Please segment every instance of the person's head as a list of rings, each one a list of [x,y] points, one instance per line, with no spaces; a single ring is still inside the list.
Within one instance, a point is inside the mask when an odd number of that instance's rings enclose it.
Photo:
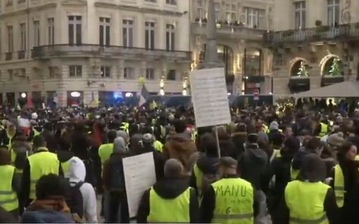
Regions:
[[[283,129],[283,135],[288,138],[289,137],[293,136],[293,134],[292,127],[290,126],[285,126]]]
[[[0,165],[10,165],[11,163],[11,155],[9,150],[5,147],[0,147]]]
[[[113,143],[117,136],[117,132],[113,130],[110,130],[107,134],[108,141],[111,143]]]
[[[222,157],[220,160],[218,169],[219,175],[220,177],[224,177],[228,175],[237,175],[237,168],[238,164],[236,160],[231,157]]]
[[[127,145],[129,142],[129,136],[127,132],[125,131],[120,130],[118,131],[117,132],[117,137],[122,137],[126,143]]]
[[[357,147],[353,144],[350,142],[346,142],[342,144],[338,149],[337,157],[339,162],[344,161],[354,161],[357,154]]]
[[[127,153],[128,151],[127,145],[123,138],[121,137],[117,137],[116,139],[115,137],[114,143],[113,152],[120,153]]]
[[[182,164],[179,160],[175,159],[170,159],[166,161],[164,167],[164,176],[168,178],[178,178],[182,176],[184,172],[184,168]]]
[[[317,182],[322,181],[325,179],[326,173],[326,167],[325,163],[320,157],[318,154],[313,154],[313,153],[305,156],[303,162],[301,170],[301,172],[303,179],[308,181],[311,182]]]
[[[36,149],[42,147],[46,147],[46,142],[42,136],[40,135],[36,135],[38,136],[34,136],[33,141],[33,145],[34,149]]]
[[[282,151],[282,155],[286,154],[287,155],[292,156],[299,151],[300,147],[300,141],[295,137],[288,137],[284,142]]]
[[[211,134],[210,133],[206,133],[202,135],[200,139],[201,150],[205,152],[207,156],[209,156],[218,157],[218,153],[217,144],[216,138]]]
[[[312,137],[314,138],[309,139],[306,145],[306,148],[309,152],[318,154],[319,155],[320,155],[323,149],[323,144],[320,139],[316,138]]]
[[[249,144],[253,144],[258,143],[258,134],[256,133],[249,133],[247,136],[247,140]]]
[[[15,134],[16,132],[16,128],[15,124],[11,123],[7,126],[7,132],[11,135]]]
[[[66,195],[66,184],[65,179],[57,175],[53,174],[49,174],[41,177],[38,181],[36,185],[36,197],[38,200],[42,200],[49,199],[54,197],[58,198],[59,197],[63,197],[63,199]]]
[[[176,119],[178,120],[173,121],[173,125],[176,133],[184,133],[186,131],[187,127],[187,126],[184,120]]]

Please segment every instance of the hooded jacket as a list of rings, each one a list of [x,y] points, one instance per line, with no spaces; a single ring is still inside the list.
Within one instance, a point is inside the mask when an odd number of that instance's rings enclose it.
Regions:
[[[97,222],[97,201],[95,192],[93,186],[90,184],[85,182],[82,185],[79,189],[82,195],[83,200],[83,204],[84,218],[85,218],[87,222]],[[70,167],[69,180],[70,184],[72,187],[76,185],[76,183],[83,182],[84,182],[86,175],[86,169],[84,164],[82,160],[77,157],[72,157],[70,160]]]
[[[190,167],[190,158],[193,153],[197,152],[197,148],[195,143],[191,138],[191,136],[187,133],[182,133],[180,134],[173,134],[165,144],[163,150],[163,154],[166,160],[172,158],[178,159],[183,165],[186,171],[190,171],[193,167]]]
[[[268,157],[267,153],[263,150],[259,148],[258,144],[256,144],[252,143],[247,145],[245,150],[241,157],[239,163],[238,161],[239,166],[239,170],[240,176],[244,179],[248,181],[254,186],[256,190],[260,190],[262,189],[261,184],[261,180],[265,174],[268,167]]]
[[[168,200],[172,200],[176,198],[189,188],[188,183],[185,179],[169,178],[165,178],[160,181],[154,184],[153,189],[161,198]],[[137,217],[137,223],[147,223],[147,218],[150,213],[151,208],[150,207],[150,189],[143,194],[139,207]],[[190,223],[195,223],[199,222],[199,205],[197,195],[194,189],[192,189],[191,192],[189,204],[190,212]]]

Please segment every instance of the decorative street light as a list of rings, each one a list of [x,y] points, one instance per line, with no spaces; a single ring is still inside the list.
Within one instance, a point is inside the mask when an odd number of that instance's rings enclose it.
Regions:
[[[164,81],[164,77],[162,76],[160,80],[160,88],[159,95],[164,96],[165,95],[164,86],[165,85]]]

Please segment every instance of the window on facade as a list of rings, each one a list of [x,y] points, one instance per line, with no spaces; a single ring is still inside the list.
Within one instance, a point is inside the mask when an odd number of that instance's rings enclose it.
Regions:
[[[264,27],[264,23],[265,11],[261,9],[251,8],[246,8],[248,7],[244,8],[245,20],[245,25],[250,28],[262,28]]]
[[[34,47],[40,46],[40,36],[41,38],[40,31],[40,21],[37,20],[33,22],[33,26],[34,38]]]
[[[169,51],[174,51],[175,49],[175,26],[172,24],[166,24],[166,50]]]
[[[305,1],[301,1],[297,2],[294,2],[295,18],[295,29],[304,29],[306,25],[306,6]]]
[[[218,20],[219,22],[220,18],[221,4],[217,2],[215,4],[215,18],[217,22]]]
[[[177,0],[166,0],[166,4],[177,5]]]
[[[226,21],[230,22],[234,22],[237,21],[237,5],[235,4],[226,4],[225,3]]]
[[[101,77],[104,78],[110,78],[111,76],[111,67],[109,66],[101,66]]]
[[[327,20],[328,26],[333,26],[333,27],[338,25],[339,24],[340,8],[339,4],[339,0],[328,0],[327,11]]]
[[[145,2],[157,3],[156,2],[158,1],[156,0],[145,0]]]
[[[26,25],[27,24],[23,23],[21,24],[20,25],[20,51],[25,51],[26,49]]]
[[[7,6],[12,6],[13,4],[13,0],[7,0],[6,5]]]
[[[206,0],[197,0],[197,10],[196,14],[198,15],[196,15],[198,19],[202,19],[206,17],[205,9],[205,5],[204,1]]]
[[[69,37],[68,37],[70,46],[71,45],[80,45],[82,42],[82,17],[80,16],[69,16],[68,19],[68,33]]]
[[[150,80],[154,80],[155,76],[155,70],[152,68],[146,68],[146,79]]]
[[[145,22],[145,49],[152,50],[155,48],[155,23],[153,22]]]
[[[176,70],[172,69],[168,71],[167,76],[167,80],[175,81],[176,79]]]
[[[55,78],[56,76],[56,68],[52,66],[50,66],[49,68],[48,66],[49,78]]]
[[[9,26],[7,27],[7,31],[8,47],[8,52],[13,52],[14,50],[14,39],[13,26]]]
[[[133,20],[132,20],[127,19],[123,20],[123,46],[126,47],[133,47],[133,34],[134,24]]]
[[[73,65],[69,66],[69,77],[82,77],[82,66],[80,65]]]
[[[13,71],[14,70],[10,69],[8,70],[9,80],[9,81],[13,81],[13,75],[14,77],[13,72]]]
[[[134,68],[130,67],[125,67],[124,70],[124,78],[127,79],[132,79],[136,78],[134,76]]]
[[[47,36],[48,40],[47,40],[48,45],[54,45],[55,41],[55,29],[54,18],[48,18],[47,21]]]
[[[102,46],[110,46],[110,18],[108,18],[100,17],[99,22],[100,22],[99,29],[99,44]]]

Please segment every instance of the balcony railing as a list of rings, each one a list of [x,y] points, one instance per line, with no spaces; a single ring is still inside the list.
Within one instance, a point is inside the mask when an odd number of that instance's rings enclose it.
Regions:
[[[226,37],[237,38],[252,40],[262,40],[263,36],[266,32],[267,31],[259,29],[253,28],[249,28],[242,25],[236,24],[219,23],[216,25],[217,29],[217,35]],[[191,33],[193,33],[197,35],[202,35],[206,33],[206,27],[207,23],[200,22],[198,21],[194,21],[196,22],[192,22],[191,29]]]
[[[18,58],[19,60],[24,59],[25,59],[25,51],[21,50],[23,51],[18,51]]]
[[[284,43],[312,42],[321,41],[326,41],[337,40],[342,41],[359,39],[359,22],[354,24],[341,25],[336,27],[322,26],[317,27],[298,30],[289,30],[274,32],[267,32],[264,36],[264,40],[267,44]]]
[[[5,55],[5,60],[8,61],[13,59],[13,52],[6,52]]]
[[[147,50],[143,48],[128,47],[116,46],[105,46],[86,44],[80,45],[53,45],[34,47],[32,51],[32,59],[43,59],[55,57],[85,57],[83,56],[110,57],[138,58],[142,57],[155,58],[165,58],[170,60],[191,61],[191,52],[185,51],[172,51],[153,49],[155,50]]]

